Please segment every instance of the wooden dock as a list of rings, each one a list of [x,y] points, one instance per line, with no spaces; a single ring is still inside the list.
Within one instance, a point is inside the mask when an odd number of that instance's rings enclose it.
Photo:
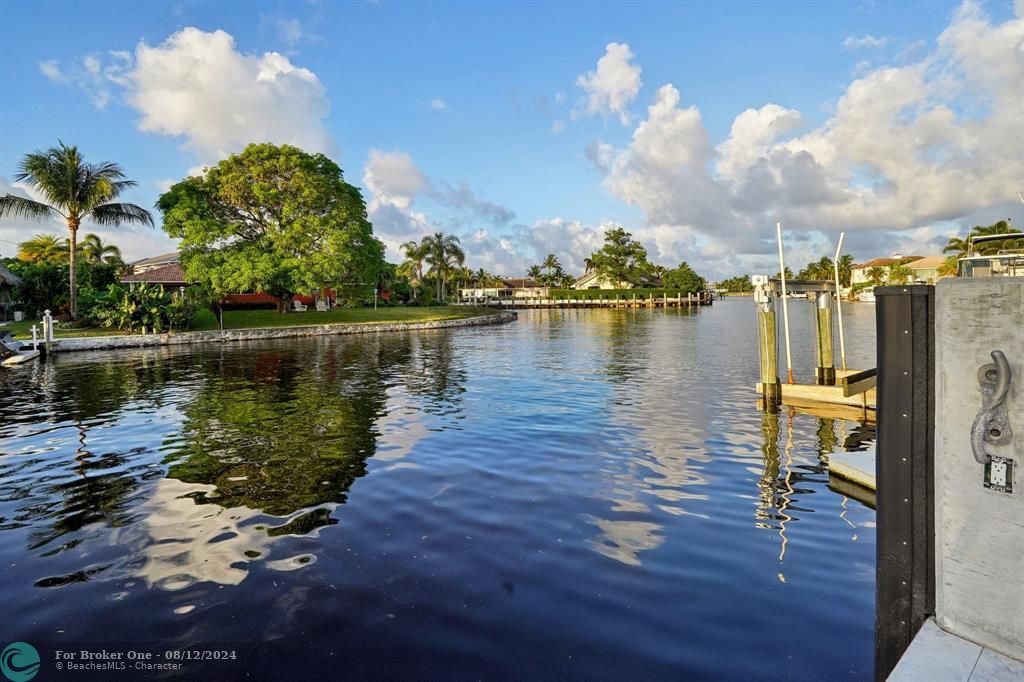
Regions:
[[[617,308],[685,308],[712,305],[714,298],[714,292],[701,292],[697,294],[670,296],[619,296],[611,298],[579,299],[516,298],[481,300],[461,300],[458,305],[472,305],[514,310],[524,309]]]

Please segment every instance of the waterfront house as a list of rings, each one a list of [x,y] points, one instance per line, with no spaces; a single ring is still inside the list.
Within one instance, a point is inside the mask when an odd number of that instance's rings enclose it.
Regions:
[[[6,322],[13,318],[14,296],[14,289],[22,285],[22,280],[7,269],[2,265],[0,265],[0,322]]]
[[[489,287],[482,287],[460,288],[459,293],[460,301],[519,299],[531,299],[546,298],[549,289],[532,279],[528,278],[503,278],[500,285]]]
[[[136,261],[130,264],[132,268],[132,272],[137,274],[165,266],[177,264],[180,262],[180,252],[175,251],[157,256],[147,258]]]
[[[942,256],[926,256],[907,263],[906,267],[912,271],[911,282],[916,283],[935,284],[941,277],[938,272],[939,268],[944,264],[946,257]]]
[[[579,278],[573,283],[572,288],[577,290],[598,289],[604,290],[619,289],[630,289],[634,287],[628,282],[615,282],[604,275],[599,274],[595,271],[591,271]]]
[[[180,288],[187,285],[185,275],[179,262],[175,261],[168,264],[148,267],[121,278],[121,282],[130,286],[142,282],[159,284],[166,289]],[[133,267],[137,266],[137,262]]]
[[[852,266],[851,273],[851,285],[871,283],[871,279],[868,275],[868,271],[875,267],[879,267],[886,269],[892,265],[907,265],[922,258],[919,256],[913,256],[905,257],[895,253],[893,256],[885,258],[878,258]]]
[[[121,283],[131,286],[138,283],[147,283],[158,284],[166,290],[182,289],[188,286],[187,278],[180,263],[179,251],[141,260],[132,263],[133,273],[121,278]],[[220,302],[225,305],[261,307],[277,306],[277,297],[261,292],[250,292],[226,295]],[[295,295],[294,299],[305,305],[314,305],[319,292],[314,295]],[[327,289],[322,292],[324,297],[332,299],[336,296],[332,289]]]

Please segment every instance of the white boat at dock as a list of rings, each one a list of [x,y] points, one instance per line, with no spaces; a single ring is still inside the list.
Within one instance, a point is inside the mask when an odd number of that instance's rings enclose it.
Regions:
[[[975,236],[969,237],[967,255],[957,260],[957,276],[971,278],[994,277],[1024,277],[1024,247],[1015,246],[1024,243],[1024,233],[1008,233],[1006,234]],[[977,254],[979,245],[993,242],[1002,242],[1015,248],[1001,248],[994,254]]]

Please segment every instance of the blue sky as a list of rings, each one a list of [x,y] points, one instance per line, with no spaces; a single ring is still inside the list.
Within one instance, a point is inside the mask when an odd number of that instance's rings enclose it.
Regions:
[[[1021,215],[1011,185],[1023,177],[1013,162],[996,177],[987,169],[946,178],[960,161],[1000,147],[1021,150],[1020,135],[1007,134],[1019,120],[1000,91],[1019,80],[1020,59],[1007,73],[997,54],[978,54],[972,44],[1012,45],[1024,36],[1020,2],[965,4],[946,2],[753,3],[430,3],[356,2],[224,3],[184,2],[7,3],[0,69],[8,97],[0,113],[0,190],[6,192],[21,154],[62,141],[79,145],[89,158],[117,160],[140,185],[131,200],[149,207],[167,184],[237,149],[232,130],[327,151],[339,161],[349,181],[364,188],[379,233],[390,246],[435,226],[464,235],[474,265],[512,273],[550,249],[575,266],[611,223],[622,223],[644,241],[655,260],[671,265],[684,258],[715,275],[765,264],[775,218],[791,229],[795,258],[825,255],[841,228],[858,257],[898,248],[931,249],[964,222]],[[132,230],[113,236],[133,258],[171,248],[159,233]],[[283,61],[289,79],[256,96],[245,75]],[[857,129],[923,141],[888,158],[885,145],[858,138]],[[11,254],[15,242],[44,227],[0,221],[0,254]],[[751,109],[750,128],[723,151],[739,114]],[[972,140],[971,115],[1005,139]],[[876,111],[875,101],[897,100],[908,91],[917,95],[892,112]],[[166,42],[190,28],[191,42]],[[216,50],[216,30],[231,46]],[[664,105],[657,117],[646,109],[658,101]],[[935,186],[916,187],[916,178],[928,178]],[[612,54],[603,73],[597,60]],[[948,199],[951,186],[964,197]]]

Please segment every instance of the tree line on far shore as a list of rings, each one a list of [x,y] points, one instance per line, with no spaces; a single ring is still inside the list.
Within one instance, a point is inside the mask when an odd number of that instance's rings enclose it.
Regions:
[[[0,216],[62,220],[68,227],[68,238],[42,234],[22,243],[17,261],[6,262],[25,282],[18,296],[32,314],[49,307],[76,321],[82,311],[87,321],[158,328],[186,324],[189,311],[239,292],[265,292],[277,298],[279,311],[286,312],[296,294],[330,290],[340,305],[366,305],[380,292],[385,302],[401,301],[417,305],[446,302],[457,288],[499,286],[503,278],[464,266],[466,255],[457,236],[438,232],[400,246],[405,260],[397,266],[384,261],[385,245],[375,236],[360,189],[346,182],[341,168],[323,154],[311,154],[291,145],[255,144],[170,187],[157,201],[165,233],[179,241],[181,266],[190,285],[187,292],[165,292],[141,285],[129,290],[118,283],[127,270],[118,248],[91,233],[77,239],[84,223],[115,227],[128,224],[154,225],[150,211],[120,199],[135,184],[116,162],[88,163],[75,146],[59,145],[25,155],[14,177],[39,200],[10,194],[0,197]],[[606,285],[621,288],[654,286],[686,293],[705,290],[707,283],[686,261],[671,269],[651,262],[643,245],[621,226],[606,230],[602,247],[584,260],[585,274],[594,272]],[[575,280],[553,253],[525,273],[540,285],[554,288],[571,286]],[[824,257],[798,272],[799,279],[832,279],[832,260]],[[728,291],[750,291],[749,277],[741,274],[718,283]],[[1005,221],[989,227],[975,227],[970,235],[1014,232]],[[853,263],[849,255],[839,260],[840,281],[848,287]],[[967,240],[951,239],[947,249],[955,270],[955,258],[966,248]],[[898,269],[868,276],[891,279],[902,274]],[[992,244],[984,249],[1008,248],[1006,243]],[[161,311],[180,308],[173,318]],[[156,321],[146,316],[158,308]],[[1011,246],[1024,240],[1008,239]]]

